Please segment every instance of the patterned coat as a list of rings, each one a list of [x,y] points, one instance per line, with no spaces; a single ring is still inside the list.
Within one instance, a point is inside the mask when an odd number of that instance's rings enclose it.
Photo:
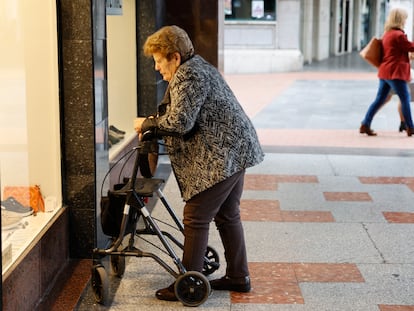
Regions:
[[[179,186],[182,196],[185,201],[242,170],[260,163],[264,156],[254,127],[233,93],[217,69],[196,54],[194,57],[181,64],[170,82],[164,98],[159,108],[160,113],[156,119],[157,127],[161,130],[178,133],[180,136],[168,136],[164,137],[173,170]]]

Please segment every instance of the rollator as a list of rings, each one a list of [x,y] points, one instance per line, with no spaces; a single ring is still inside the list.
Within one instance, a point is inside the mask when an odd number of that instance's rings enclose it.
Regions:
[[[124,155],[107,173],[102,184],[101,193],[101,223],[103,232],[110,237],[105,249],[95,248],[93,252],[93,262],[91,280],[94,297],[96,302],[105,305],[109,303],[109,277],[101,260],[110,255],[110,264],[112,272],[118,277],[122,277],[125,271],[125,260],[126,256],[135,257],[147,257],[153,259],[175,278],[175,295],[183,305],[195,307],[204,303],[210,295],[211,289],[209,281],[206,277],[216,271],[219,267],[219,257],[216,251],[208,245],[205,255],[203,271],[187,271],[171,243],[175,244],[179,249],[183,250],[183,244],[170,233],[159,228],[158,221],[152,215],[145,203],[155,194],[166,209],[174,222],[171,226],[183,234],[184,227],[182,222],[167,201],[161,190],[165,180],[153,177],[158,163],[159,140],[150,131],[143,134],[137,146]],[[135,160],[131,177],[124,179],[124,183],[115,185],[113,190],[109,190],[107,196],[102,195],[103,184],[112,169],[123,159],[127,156],[131,157],[135,152]],[[135,246],[135,240],[138,237],[157,248],[171,259],[170,265],[157,254],[140,249]],[[142,237],[146,235],[156,236],[163,247],[159,247]],[[127,246],[123,248],[122,243],[128,235],[129,237]],[[138,229],[138,222],[141,218],[144,225],[142,229]],[[139,171],[141,176],[137,177]]]

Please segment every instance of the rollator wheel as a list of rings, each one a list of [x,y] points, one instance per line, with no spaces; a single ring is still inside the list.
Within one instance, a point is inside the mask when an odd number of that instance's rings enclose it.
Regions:
[[[92,288],[95,300],[98,303],[105,305],[107,304],[109,295],[109,281],[104,267],[100,264],[92,267],[92,276],[91,278]]]
[[[211,288],[210,284],[208,280],[202,273],[195,271],[190,271],[178,277],[175,283],[175,293],[177,298],[181,301],[183,305],[187,306],[194,307],[198,306],[205,302],[209,296],[211,292]]]
[[[218,253],[214,249],[207,245],[207,249],[205,254],[205,258],[204,265],[202,273],[207,276],[213,273],[217,270],[218,270],[220,266],[219,261],[219,257]]]
[[[110,258],[111,267],[112,271],[116,276],[121,277],[122,277],[125,271],[125,265],[126,267],[125,260],[125,256],[117,255],[111,255]]]

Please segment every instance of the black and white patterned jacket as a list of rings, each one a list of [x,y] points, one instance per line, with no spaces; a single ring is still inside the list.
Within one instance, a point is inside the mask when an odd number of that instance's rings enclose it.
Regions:
[[[196,55],[180,65],[170,82],[163,101],[160,105],[158,117],[154,120],[160,130],[178,133],[178,136],[168,136],[164,137],[173,170],[179,186],[184,201],[224,180],[237,172],[260,163],[264,156],[254,127],[233,93],[217,69],[200,56]]]

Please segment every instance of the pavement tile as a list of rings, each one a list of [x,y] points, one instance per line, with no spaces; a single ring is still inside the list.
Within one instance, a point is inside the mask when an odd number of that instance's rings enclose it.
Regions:
[[[273,200],[256,200],[241,200],[240,205],[241,217],[243,221],[271,221],[278,222],[282,221],[282,217],[280,211],[279,205],[279,201]]]
[[[358,268],[355,264],[351,264],[321,263],[301,263],[299,264],[292,264],[295,271],[298,282],[364,282],[364,279],[361,274]]]
[[[398,305],[380,305],[378,306],[380,311],[414,311],[414,306]]]
[[[365,282],[356,265],[352,264],[306,263],[286,263],[254,262],[249,264],[252,284],[252,291],[248,293],[243,293],[231,292],[231,302],[235,304],[241,303],[246,304],[301,304],[305,303],[298,283],[305,282]]]
[[[273,200],[262,200],[256,199],[247,200],[247,199],[240,202],[241,217],[243,221],[258,221],[281,222],[334,222],[335,220],[331,212],[323,211],[281,211],[279,201]]]
[[[276,177],[279,183],[318,183],[318,178],[317,176],[301,175],[277,175]]]
[[[413,264],[414,262],[413,258],[414,240],[410,237],[414,236],[414,227],[412,223],[400,223],[396,224],[382,223],[366,223],[364,226],[367,231],[372,242],[380,252],[383,262],[390,263],[396,263]]]
[[[250,293],[241,293],[231,292],[231,303],[275,304],[303,304],[304,300],[301,294],[300,288],[295,276],[294,268],[290,264],[278,263],[268,263],[250,263],[249,267],[251,275],[252,289]]]
[[[383,214],[386,220],[390,223],[414,223],[414,213],[406,212],[383,212]]]
[[[410,190],[414,192],[414,177],[359,177],[360,182],[364,184],[405,184]]]
[[[282,221],[287,222],[334,222],[335,220],[331,212],[321,211],[281,211],[281,213]]]
[[[324,196],[327,201],[372,201],[372,199],[370,195],[366,192],[323,192]]]
[[[359,177],[360,182],[364,184],[410,184],[414,184],[414,177]]]
[[[352,223],[346,223],[284,222],[274,223],[276,222],[253,222],[245,221],[243,224],[245,231],[246,243],[248,247],[248,252],[249,260],[253,262],[304,262],[359,263],[364,262],[377,263],[383,260],[368,234],[364,224]],[[384,222],[383,226],[391,226]],[[412,248],[408,248],[407,252]]]
[[[245,174],[244,185],[244,190],[263,190],[263,191],[267,190],[271,191],[272,190],[277,190],[278,186],[278,182],[276,176],[272,175],[265,175],[247,174],[246,176]]]
[[[278,183],[317,183],[319,179],[315,176],[301,175],[277,175],[255,174],[246,174],[244,184],[244,190],[278,190]]]

